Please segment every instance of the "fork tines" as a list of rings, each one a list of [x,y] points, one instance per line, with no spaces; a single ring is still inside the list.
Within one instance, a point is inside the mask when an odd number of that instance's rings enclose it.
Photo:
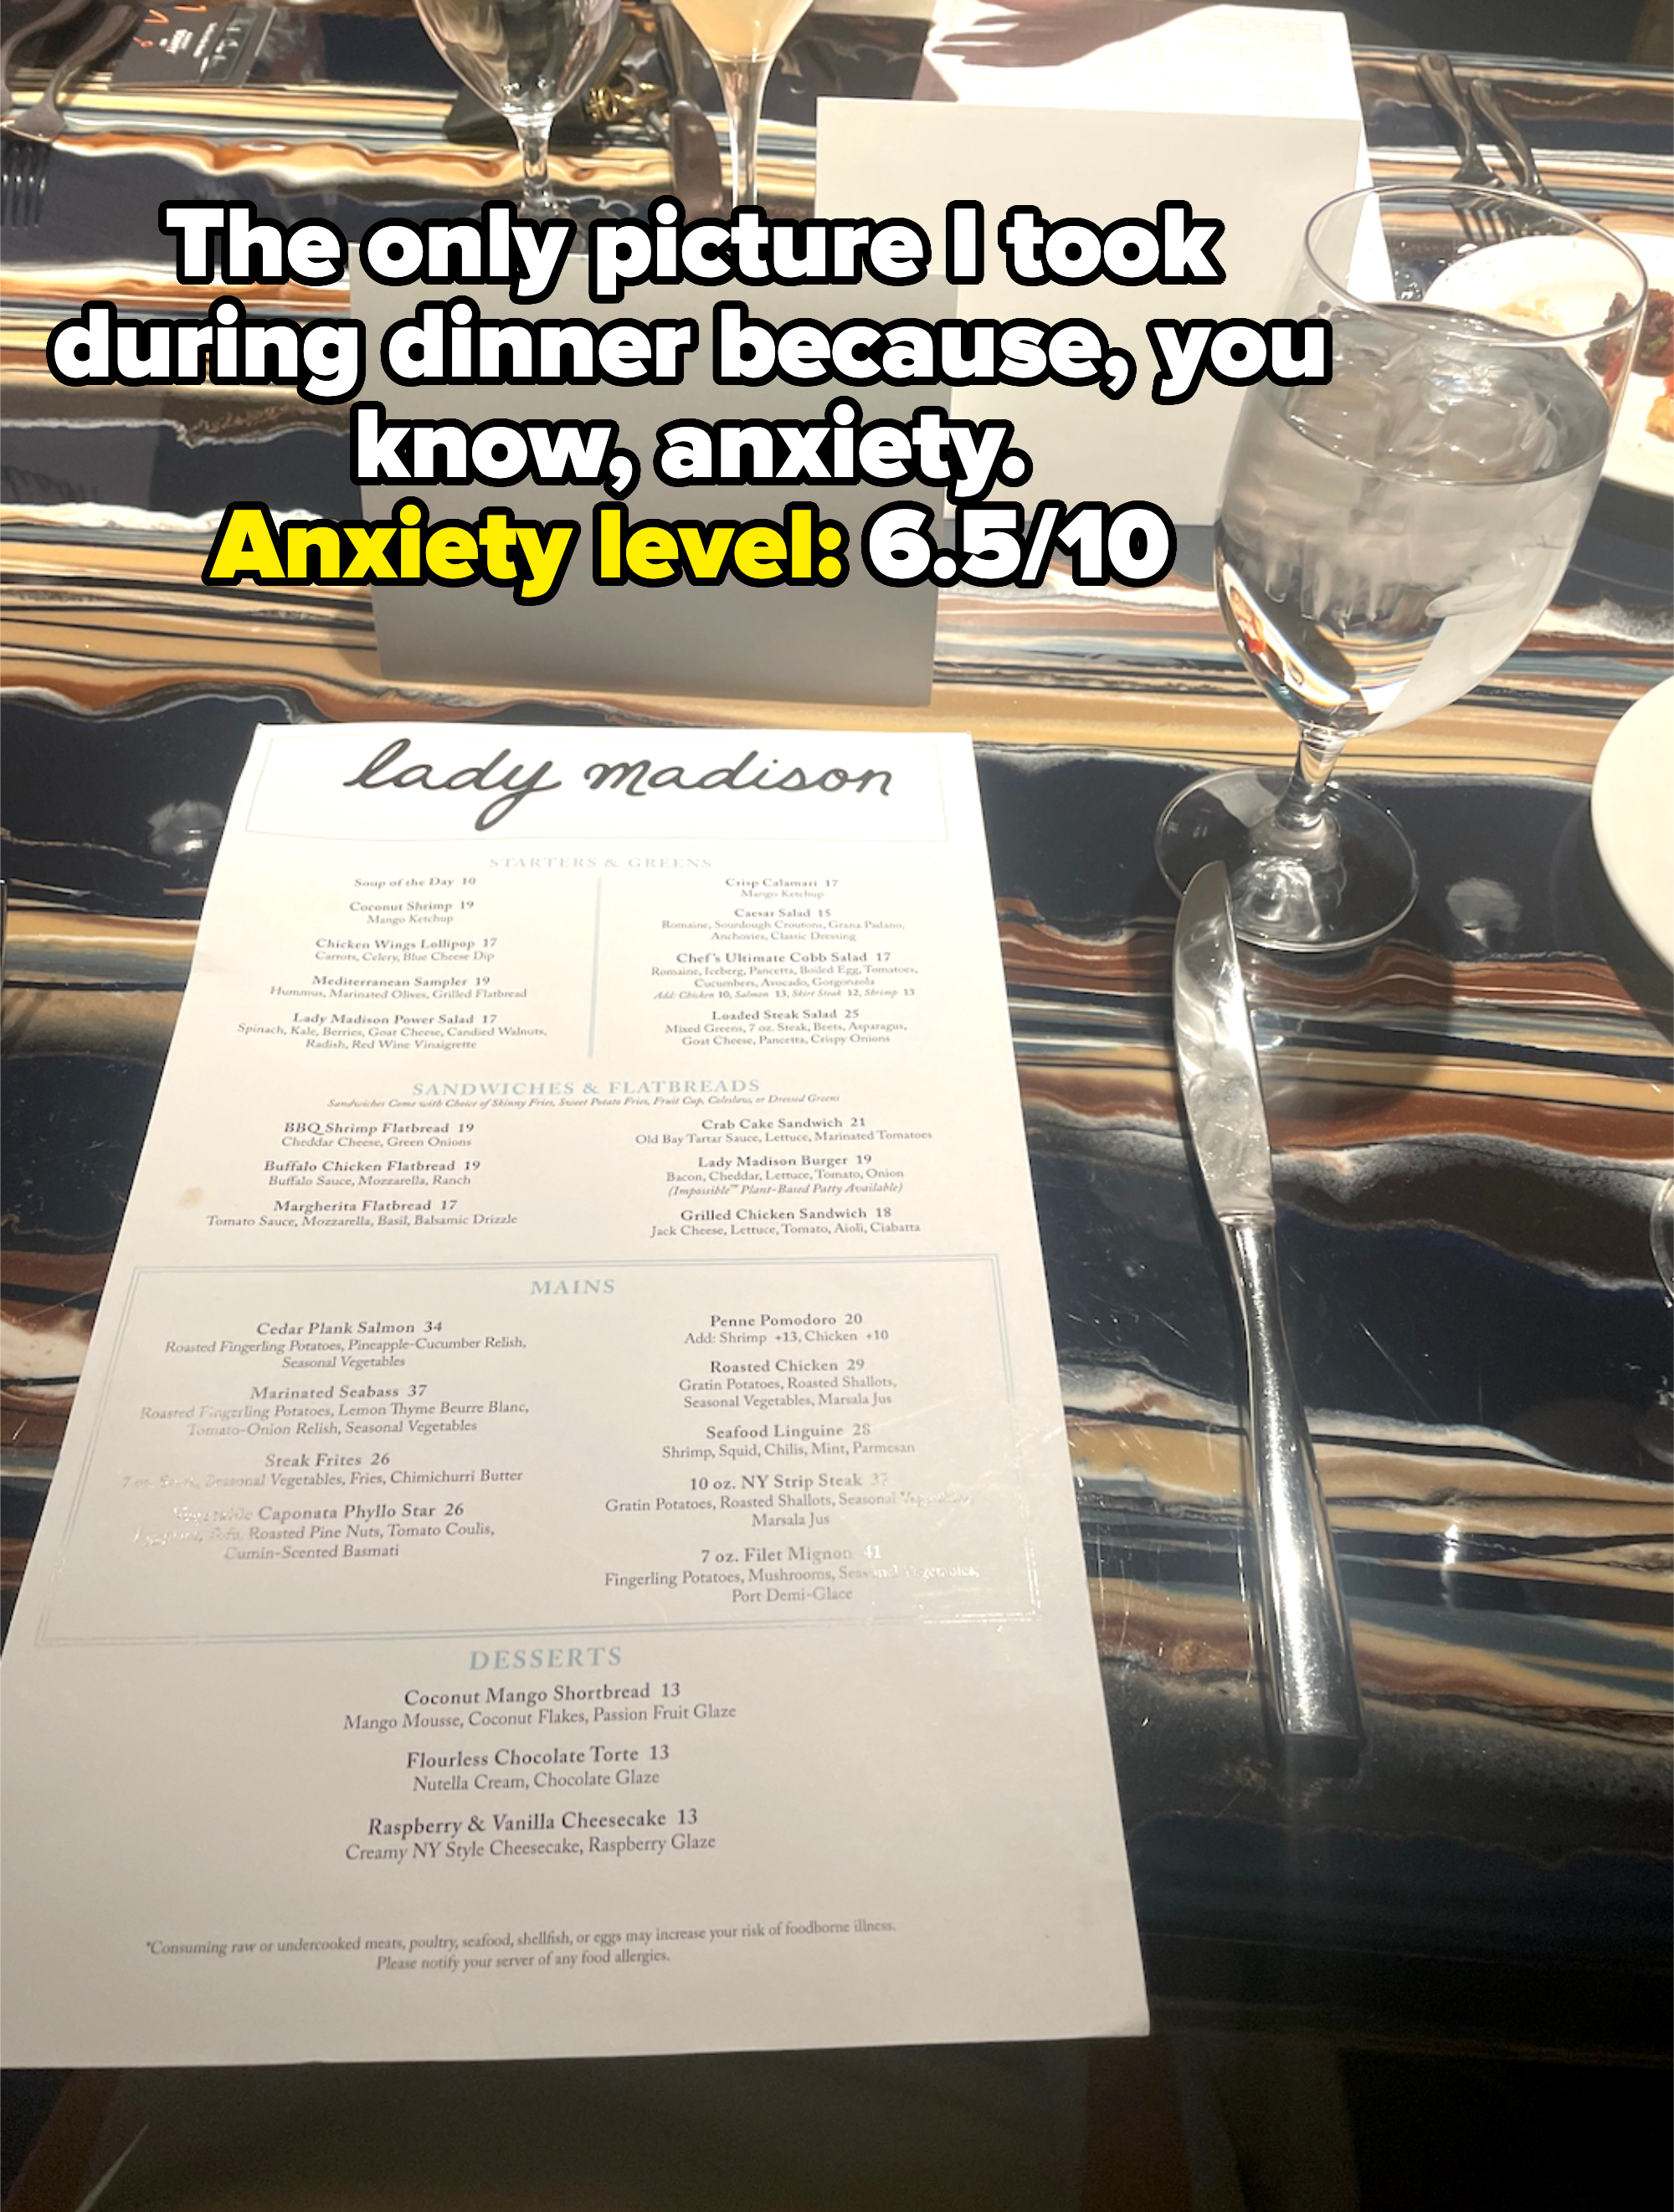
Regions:
[[[7,131],[0,133],[0,228],[33,228],[40,222],[51,149],[48,143],[17,137]]]

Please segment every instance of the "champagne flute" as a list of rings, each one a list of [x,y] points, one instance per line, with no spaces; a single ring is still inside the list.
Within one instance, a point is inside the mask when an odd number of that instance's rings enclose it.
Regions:
[[[785,40],[810,5],[812,0],[676,0],[679,11],[709,56],[721,90],[730,128],[733,209],[758,204],[757,155],[763,95],[775,61]]]
[[[548,145],[553,118],[583,89],[606,52],[618,12],[618,0],[416,0],[417,14],[433,43],[461,82],[511,123],[520,145],[523,166],[521,213],[532,219],[549,218],[560,211],[548,172]]]
[[[1551,203],[1507,191],[1395,184],[1343,196],[1312,217],[1286,315],[1330,324],[1333,375],[1324,385],[1254,383],[1245,398],[1223,483],[1214,560],[1221,611],[1251,674],[1298,726],[1299,749],[1291,775],[1238,770],[1190,786],[1163,815],[1155,842],[1161,871],[1178,893],[1210,860],[1227,864],[1238,932],[1253,943],[1290,952],[1345,951],[1375,940],[1403,918],[1416,895],[1416,863],[1401,829],[1380,806],[1330,781],[1342,746],[1357,732],[1392,731],[1459,698],[1513,653],[1557,589],[1591,503],[1637,337],[1647,286],[1639,261],[1607,230]]]

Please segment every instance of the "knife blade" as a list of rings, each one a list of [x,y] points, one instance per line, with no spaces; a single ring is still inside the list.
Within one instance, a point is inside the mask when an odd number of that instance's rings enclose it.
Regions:
[[[1212,1210],[1221,1225],[1238,1297],[1248,1362],[1251,1452],[1265,1674],[1280,1752],[1288,1765],[1312,1772],[1353,1772],[1364,1735],[1352,1653],[1324,1496],[1284,1329],[1275,1244],[1275,1214],[1269,1130],[1224,866],[1215,862],[1196,875],[1181,905],[1174,942],[1173,998],[1177,1058],[1190,1137]]]

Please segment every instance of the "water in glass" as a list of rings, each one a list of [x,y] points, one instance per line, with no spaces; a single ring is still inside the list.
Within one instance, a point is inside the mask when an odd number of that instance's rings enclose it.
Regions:
[[[1333,319],[1333,378],[1323,386],[1258,386],[1240,415],[1216,538],[1216,573],[1224,611],[1257,678],[1297,722],[1339,735],[1398,726],[1456,699],[1506,660],[1551,599],[1599,477],[1611,420],[1607,401],[1580,362],[1561,347],[1494,343],[1497,326],[1479,317],[1417,305],[1369,315],[1345,309]]]

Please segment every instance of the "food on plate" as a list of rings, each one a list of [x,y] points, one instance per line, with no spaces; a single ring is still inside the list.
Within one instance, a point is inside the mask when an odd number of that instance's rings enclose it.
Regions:
[[[1625,349],[1625,336],[1618,332],[1597,338],[1589,345],[1586,356],[1586,367],[1609,386],[1614,386],[1621,368]],[[1606,319],[1613,322],[1628,307],[1627,295],[1618,291],[1612,299]]]
[[[1653,404],[1647,418],[1647,426],[1652,435],[1674,443],[1674,374],[1665,379],[1663,392]]]
[[[1648,294],[1641,336],[1634,362],[1635,372],[1664,379],[1674,374],[1674,293],[1653,289]]]
[[[1662,289],[1650,289],[1633,365],[1635,374],[1667,378],[1674,370],[1674,295]],[[1608,384],[1612,382],[1621,365],[1623,341],[1619,335],[1595,339],[1586,351],[1587,366]],[[1627,296],[1618,291],[1613,298],[1607,319],[1613,319],[1627,309]]]

